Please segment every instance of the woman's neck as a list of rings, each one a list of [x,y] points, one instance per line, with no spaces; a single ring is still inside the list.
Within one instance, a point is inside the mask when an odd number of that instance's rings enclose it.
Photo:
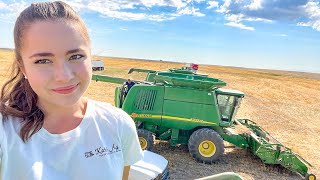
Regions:
[[[76,128],[81,122],[83,118],[86,111],[87,103],[87,98],[83,98],[78,101],[78,102],[71,106],[66,107],[64,106],[58,106],[50,105],[46,104],[46,106],[40,106],[44,113],[45,118],[44,119],[44,123],[43,127],[49,132],[53,134],[60,134],[71,130]]]

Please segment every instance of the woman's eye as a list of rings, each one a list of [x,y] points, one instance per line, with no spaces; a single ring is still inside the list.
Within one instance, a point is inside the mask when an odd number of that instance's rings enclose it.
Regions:
[[[85,56],[78,54],[77,55],[73,55],[68,59],[71,60],[79,60],[83,58]]]
[[[36,61],[35,60],[35,64],[48,64],[52,62],[48,59],[41,59]]]

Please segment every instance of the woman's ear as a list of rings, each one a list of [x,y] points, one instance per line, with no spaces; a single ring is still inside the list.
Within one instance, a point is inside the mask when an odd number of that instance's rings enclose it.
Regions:
[[[28,79],[26,75],[23,71],[21,71],[24,76],[25,79]]]
[[[21,70],[22,74],[23,74],[25,79],[28,79],[25,72]]]
[[[26,73],[24,67],[21,63],[18,63],[18,66],[20,70],[24,76],[25,79],[27,79]]]

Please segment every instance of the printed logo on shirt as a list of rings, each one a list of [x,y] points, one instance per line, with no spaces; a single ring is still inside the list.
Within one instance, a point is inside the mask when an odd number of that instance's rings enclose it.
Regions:
[[[106,147],[101,147],[97,148],[94,150],[86,152],[84,154],[86,158],[89,158],[93,156],[100,156],[100,157],[111,154],[121,151],[117,145],[113,144],[112,148],[110,149],[109,149]]]

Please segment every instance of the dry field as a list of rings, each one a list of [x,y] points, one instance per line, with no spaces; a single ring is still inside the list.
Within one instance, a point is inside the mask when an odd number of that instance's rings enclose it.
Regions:
[[[301,73],[250,69],[216,66],[200,65],[199,73],[204,73],[223,80],[227,82],[227,88],[240,90],[246,94],[238,113],[237,118],[248,118],[254,120],[281,142],[303,157],[314,166],[311,171],[320,178],[320,108],[320,74]],[[201,164],[194,161],[189,154],[186,146],[170,147],[168,143],[164,142],[158,142],[155,146],[155,151],[168,159],[170,165],[171,179],[193,179],[217,173],[231,171],[239,173],[246,179],[301,179],[301,177],[286,171],[281,171],[277,168],[263,165],[261,161],[245,150],[241,149],[226,149],[224,156],[221,160],[212,165]],[[143,79],[145,74],[141,73],[126,74],[128,69],[132,67],[137,67],[158,70],[164,70],[174,67],[180,67],[182,64],[156,61],[147,61],[119,58],[94,57],[104,60],[106,68],[101,74],[137,79]],[[100,82],[93,82],[86,94],[89,97],[98,100],[113,103],[114,88],[118,85]],[[0,86],[4,83],[13,56],[11,51],[2,49],[0,52]]]

